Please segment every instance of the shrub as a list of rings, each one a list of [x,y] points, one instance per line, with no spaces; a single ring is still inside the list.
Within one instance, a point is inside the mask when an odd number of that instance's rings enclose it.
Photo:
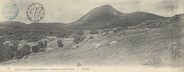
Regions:
[[[14,56],[14,54],[12,48],[11,50],[9,46],[5,46],[1,45],[3,46],[2,50],[2,54],[4,58],[3,61],[9,60],[13,58]]]
[[[99,31],[97,30],[94,30],[90,31],[90,34],[99,34]]]
[[[15,56],[16,58],[16,54],[18,50],[18,43],[12,43],[14,44],[8,47],[13,51],[14,58]]]
[[[44,48],[44,43],[40,41],[41,42],[38,42],[37,46],[40,48]]]
[[[85,37],[80,35],[76,35],[75,37],[74,35],[74,41],[72,42],[79,43],[83,41]]]
[[[58,40],[57,43],[58,43],[58,47],[63,47],[64,46],[62,40]]]
[[[17,58],[19,59],[26,55],[29,55],[31,53],[30,50],[30,46],[28,45],[24,45],[17,53]]]
[[[5,50],[5,46],[2,44],[0,44],[0,62],[4,61],[5,57],[4,56],[5,52],[4,54]]]
[[[89,39],[93,39],[95,37],[91,36],[90,35]]]
[[[14,44],[10,46],[6,46],[2,44],[0,44],[0,62],[10,60],[14,58],[12,57],[16,57],[17,50],[17,46]]]
[[[37,46],[39,50],[39,52],[43,52],[45,50],[45,46],[43,42],[38,42],[38,45]]]
[[[46,49],[47,45],[47,41],[43,41],[44,46]]]
[[[84,34],[83,30],[76,30],[75,33],[75,35],[84,35]]]
[[[39,50],[40,49],[36,46],[32,46],[32,51],[33,53],[37,53]]]

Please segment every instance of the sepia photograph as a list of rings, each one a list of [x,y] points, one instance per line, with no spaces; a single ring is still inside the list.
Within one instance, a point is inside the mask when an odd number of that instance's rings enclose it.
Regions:
[[[184,72],[184,0],[0,0],[0,72]]]

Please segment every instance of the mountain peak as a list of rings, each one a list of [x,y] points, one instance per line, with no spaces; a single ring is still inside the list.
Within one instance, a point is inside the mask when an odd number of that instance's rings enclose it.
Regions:
[[[106,20],[106,21],[113,18],[113,17],[117,15],[122,14],[122,13],[118,11],[110,5],[106,4],[107,5],[103,5],[95,8],[88,13],[86,15],[79,19],[80,20],[82,20],[93,21],[91,20],[95,21],[101,21]],[[100,18],[98,19],[96,20],[96,18]]]
[[[123,26],[123,27],[128,26],[134,26],[142,22],[149,20],[153,20],[163,18],[163,17],[149,13],[143,12],[138,11],[136,12],[125,14],[120,12],[114,8],[110,5],[106,4],[107,5],[104,5],[97,7],[93,9],[85,15],[78,20],[72,23],[74,23],[74,24],[87,26],[94,27],[108,27]],[[106,25],[109,24],[111,25]]]
[[[106,4],[107,5],[102,5],[94,9],[94,10],[97,9],[95,10],[100,10],[105,11],[106,10],[113,11],[117,11],[115,8],[110,5]]]
[[[99,7],[108,8],[114,8],[110,5],[108,4],[103,5],[99,6]]]

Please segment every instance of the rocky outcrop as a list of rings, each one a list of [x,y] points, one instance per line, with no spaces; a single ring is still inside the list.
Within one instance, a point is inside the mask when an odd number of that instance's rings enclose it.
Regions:
[[[72,44],[73,44],[74,38],[75,37],[69,37],[67,38],[63,38],[61,39],[64,46],[68,46]]]
[[[95,48],[98,48],[102,46],[101,44],[97,43],[95,46]]]
[[[111,41],[109,44],[111,45],[119,42],[117,41]]]

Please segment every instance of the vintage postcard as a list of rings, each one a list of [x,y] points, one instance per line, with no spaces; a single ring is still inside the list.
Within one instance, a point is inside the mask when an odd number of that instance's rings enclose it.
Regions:
[[[0,0],[0,72],[184,72],[184,0]]]

